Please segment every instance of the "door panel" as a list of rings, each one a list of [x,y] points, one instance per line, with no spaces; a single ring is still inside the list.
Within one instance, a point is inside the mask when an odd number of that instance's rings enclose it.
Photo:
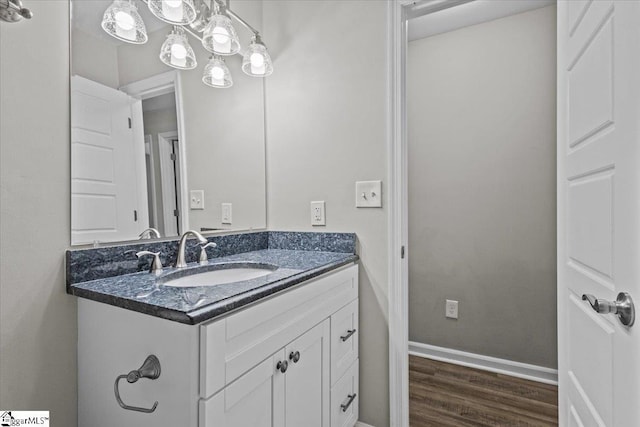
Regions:
[[[284,352],[280,351],[252,369],[237,380],[210,398],[200,400],[200,427],[280,427],[284,425],[283,415],[284,406],[282,400],[284,392],[284,375],[276,369],[277,362],[284,359]]]
[[[136,239],[140,227],[146,225],[136,221],[136,210],[141,218],[146,212],[146,208],[139,211],[137,197],[136,155],[133,132],[129,127],[133,99],[124,93],[78,76],[73,76],[71,82],[72,113],[71,118],[71,182],[71,200],[72,244],[84,244],[96,241],[110,241]]]
[[[286,347],[285,353],[289,361],[289,368],[286,373],[285,380],[285,409],[286,417],[285,426],[290,427],[329,427],[330,420],[329,409],[330,378],[329,373],[329,349],[330,323],[327,319],[294,341]],[[296,363],[290,355],[299,353],[299,358]]]
[[[640,338],[637,327],[624,327],[613,314],[597,314],[581,297],[586,294],[613,301],[622,290],[640,299],[640,226],[640,82],[640,1],[562,1],[558,3],[558,300],[560,407],[560,425],[581,426],[618,426],[637,425],[640,415],[637,403],[640,398]]]

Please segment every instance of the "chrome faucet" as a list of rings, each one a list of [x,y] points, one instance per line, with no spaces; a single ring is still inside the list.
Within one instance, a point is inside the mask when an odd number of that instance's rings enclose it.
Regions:
[[[144,239],[159,238],[161,237],[160,233],[157,229],[153,228],[148,228],[141,233],[140,233],[138,237],[140,240]]]
[[[174,265],[175,268],[183,268],[187,266],[185,259],[185,248],[187,239],[190,234],[196,237],[200,244],[207,244],[208,240],[202,236],[199,232],[192,230],[187,230],[181,237],[179,242],[177,256],[176,261]]]

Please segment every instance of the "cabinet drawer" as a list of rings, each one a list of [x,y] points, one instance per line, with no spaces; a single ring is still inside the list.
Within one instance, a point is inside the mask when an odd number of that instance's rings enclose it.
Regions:
[[[230,383],[269,356],[308,330],[333,314],[346,302],[356,299],[358,295],[358,268],[356,264],[309,281],[289,291],[283,292],[275,298],[268,299],[224,318],[201,326],[200,332],[201,346],[200,396],[207,398]]]
[[[358,357],[358,351],[359,347],[358,342],[358,304],[359,300],[356,299],[331,316],[331,383],[332,385],[342,377],[347,370]]]
[[[345,373],[332,388],[331,393],[331,427],[353,427],[358,420],[359,396],[359,361],[357,358],[353,364],[349,367]]]

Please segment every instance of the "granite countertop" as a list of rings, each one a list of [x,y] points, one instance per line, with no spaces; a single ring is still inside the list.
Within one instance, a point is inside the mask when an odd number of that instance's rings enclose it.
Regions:
[[[184,269],[166,268],[158,275],[147,272],[137,272],[70,284],[66,287],[70,294],[186,324],[196,324],[212,319],[337,268],[358,261],[358,256],[352,253],[320,251],[273,249],[263,249],[210,259],[207,269],[216,269],[215,265],[233,263],[239,267],[251,267],[270,266],[275,270],[265,276],[243,281],[218,286],[176,287],[161,285],[168,275],[188,275],[190,271],[202,267],[197,263],[192,263]]]

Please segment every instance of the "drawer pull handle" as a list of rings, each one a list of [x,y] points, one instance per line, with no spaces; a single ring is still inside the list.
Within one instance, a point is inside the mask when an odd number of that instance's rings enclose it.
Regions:
[[[281,373],[285,373],[287,371],[288,367],[288,363],[285,359],[285,361],[279,361],[276,366],[276,369],[280,371]]]
[[[348,395],[347,401],[340,406],[342,411],[342,412],[346,412],[346,411],[353,402],[357,395],[356,393],[352,393],[354,394]]]
[[[289,358],[293,363],[297,363],[300,359],[300,352],[298,351],[294,352],[296,353],[292,352],[290,353]]]
[[[352,329],[347,331],[347,334],[340,337],[341,341],[345,342],[347,340],[354,334],[356,333],[356,329]]]

